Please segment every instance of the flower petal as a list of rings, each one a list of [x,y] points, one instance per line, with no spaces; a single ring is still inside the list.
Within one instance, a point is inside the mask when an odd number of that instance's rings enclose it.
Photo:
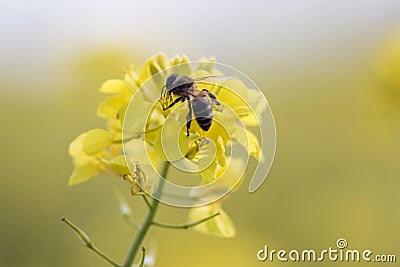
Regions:
[[[73,160],[75,166],[83,165],[91,161],[91,157],[90,157],[83,152],[82,147],[83,141],[86,134],[87,133],[82,133],[77,137],[70,143],[68,151]]]
[[[189,76],[192,72],[192,70],[189,58],[185,55],[183,55],[182,58],[178,56],[177,56],[171,61],[170,65],[175,67],[173,69],[174,72],[179,74],[182,75]],[[175,66],[177,65],[179,65],[180,66]]]
[[[233,91],[230,87],[229,90],[227,88],[223,87],[219,92],[217,97],[220,102],[234,110],[236,114],[240,116],[248,114],[250,109],[247,104],[243,95],[239,95],[244,93],[247,97],[247,92],[243,92],[243,90],[242,89],[240,93]]]
[[[123,95],[128,94],[132,94],[129,83],[127,81],[118,79],[111,79],[106,81],[101,85],[100,92],[108,94],[119,94]]]
[[[210,74],[214,74],[215,66],[216,59],[215,58],[211,58],[207,59],[208,58],[205,58],[201,59],[198,67],[197,70],[204,70],[210,73]]]
[[[216,146],[217,150],[216,154],[218,162],[218,163],[221,167],[225,166],[226,162],[225,155],[225,148],[223,140],[224,139],[220,136],[218,136],[218,141],[217,139]]]
[[[225,211],[221,207],[220,203],[217,202],[210,205],[200,207],[191,209],[188,216],[189,222],[192,222],[201,220],[219,212],[219,215],[213,218],[193,227],[193,229],[199,232],[216,236],[220,237],[229,238],[233,237],[236,233],[235,226],[231,219]]]
[[[140,70],[138,76],[140,81],[142,85],[143,84],[154,75],[168,67],[168,60],[165,56],[164,54],[159,54],[155,56],[146,61],[145,63]],[[165,80],[159,81],[156,82],[159,84],[163,84]],[[162,78],[157,76],[152,78],[154,78],[155,79]]]
[[[209,140],[211,139],[206,139],[206,141],[204,141],[200,144],[199,149],[201,155],[198,161],[199,169],[203,171],[200,172],[201,177],[205,184],[208,184],[212,182],[216,179],[216,173],[215,173],[217,165],[216,156],[216,150],[217,150],[216,146],[213,141]]]
[[[206,136],[211,139],[217,142],[218,138],[221,137],[225,145],[226,144],[230,141],[230,138],[229,133],[233,133],[235,129],[237,126],[236,119],[233,115],[229,113],[224,111],[225,112],[215,112],[213,113],[214,119],[210,128],[208,132],[206,132]]]
[[[259,161],[260,161],[261,157],[261,150],[260,145],[258,139],[254,134],[253,132],[242,127],[238,127],[235,132],[234,136],[236,141],[240,144],[247,150],[248,154],[252,156]]]
[[[223,167],[217,167],[216,173],[217,177],[217,179],[220,179],[224,188],[230,188],[234,185],[235,185],[233,189],[234,190],[238,189],[238,188],[243,181],[242,177],[240,176],[244,175],[244,171],[246,168],[244,161],[242,158],[228,158],[228,164],[227,164]]]
[[[120,155],[116,157],[111,159],[102,159],[103,162],[110,168],[116,172],[123,175],[126,174],[130,174],[130,171],[126,163],[124,155]]]
[[[248,99],[248,92],[249,90],[243,82],[237,79],[226,79],[228,80],[223,80],[218,83],[222,88],[221,89],[218,95],[218,98],[223,98],[226,93],[233,93],[239,96],[240,96],[241,99],[246,100]]]
[[[74,185],[82,183],[87,181],[99,174],[97,167],[93,164],[89,163],[84,165],[78,166],[75,168],[69,179],[68,184],[69,186]]]
[[[95,129],[89,131],[85,133],[83,140],[82,147],[83,152],[84,152],[89,156],[98,154],[101,152],[108,146],[112,143],[113,139],[113,134],[107,131],[100,129]]]
[[[110,118],[114,119],[118,117],[119,112],[120,112],[122,107],[125,103],[123,96],[117,95],[113,95],[115,96],[110,96],[108,97],[100,103],[97,109],[97,114],[99,117],[106,118]]]
[[[160,134],[155,138],[155,144],[154,148],[159,157],[164,160],[173,161],[181,160],[187,152],[189,147],[188,139],[185,134],[185,130],[177,120],[173,117],[168,117],[165,121],[162,131],[159,131]],[[178,138],[175,137],[178,136]]]

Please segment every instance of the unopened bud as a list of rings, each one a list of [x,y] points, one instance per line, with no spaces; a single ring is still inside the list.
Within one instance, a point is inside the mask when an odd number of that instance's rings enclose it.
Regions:
[[[63,223],[64,222],[76,233],[78,237],[82,242],[85,246],[90,247],[94,246],[93,245],[89,237],[85,232],[68,220],[64,217],[62,219]]]

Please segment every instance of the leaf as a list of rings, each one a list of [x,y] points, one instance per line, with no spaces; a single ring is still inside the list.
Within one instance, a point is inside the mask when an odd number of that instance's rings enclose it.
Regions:
[[[222,208],[220,203],[217,202],[210,205],[194,208],[190,210],[188,215],[189,223],[203,219],[219,212],[219,215],[213,218],[193,227],[193,229],[199,232],[204,234],[208,234],[220,237],[229,238],[235,236],[236,232],[234,223],[228,215]]]
[[[113,134],[107,131],[100,129],[95,129],[89,131],[85,133],[83,140],[82,147],[83,152],[85,152],[88,156],[97,154],[101,152],[108,146],[112,143],[113,138]]]

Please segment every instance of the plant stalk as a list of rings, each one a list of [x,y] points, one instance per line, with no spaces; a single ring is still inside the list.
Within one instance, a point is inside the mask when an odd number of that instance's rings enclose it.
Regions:
[[[138,230],[132,242],[122,267],[131,267],[135,258],[148,231],[152,223],[159,204],[159,200],[152,198],[151,202],[151,206],[148,210],[143,221]],[[161,175],[157,189],[156,195],[160,197],[162,190],[164,184],[164,180],[167,176],[170,164],[169,162],[165,162],[162,170],[161,171]]]
[[[186,224],[182,225],[174,225],[166,224],[155,222],[152,223],[153,225],[164,228],[177,229],[188,229],[192,227],[196,226],[213,218],[221,214],[218,212],[214,214],[207,217],[203,219]]]

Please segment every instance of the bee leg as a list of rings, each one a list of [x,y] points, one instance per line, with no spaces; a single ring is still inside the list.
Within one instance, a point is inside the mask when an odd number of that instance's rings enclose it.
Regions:
[[[180,98],[175,99],[172,103],[165,108],[163,108],[163,112],[164,111],[172,107],[179,102],[184,101],[184,98],[182,97],[178,97]]]
[[[186,135],[189,136],[189,130],[191,125],[192,117],[192,106],[190,101],[186,102],[188,103],[189,111],[186,117],[187,123]]]
[[[217,99],[217,98],[214,93],[211,92],[206,89],[201,90],[204,92],[210,97],[214,104],[218,105],[219,107],[221,104]]]

